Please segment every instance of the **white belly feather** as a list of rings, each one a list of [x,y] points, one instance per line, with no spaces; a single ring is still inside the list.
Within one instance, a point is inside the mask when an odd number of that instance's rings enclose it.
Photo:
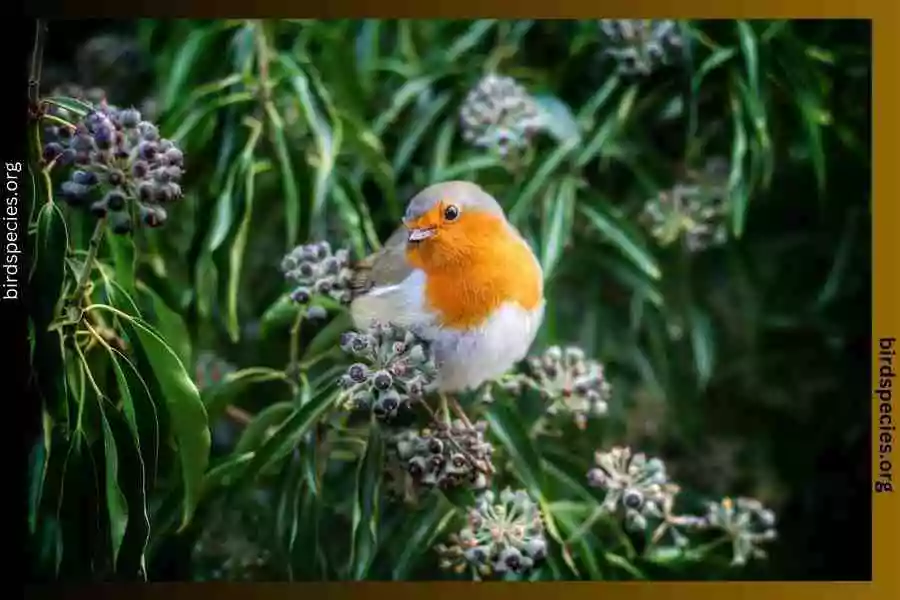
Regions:
[[[503,304],[482,326],[466,331],[439,328],[434,318],[424,307],[424,273],[417,269],[399,284],[376,289],[355,300],[351,306],[351,313],[356,327],[363,329],[369,327],[373,321],[389,322],[409,328],[423,339],[432,343],[439,370],[439,387],[442,391],[453,392],[474,389],[485,382],[500,377],[527,354],[542,322],[545,306],[544,302],[536,309],[529,311],[513,303]]]

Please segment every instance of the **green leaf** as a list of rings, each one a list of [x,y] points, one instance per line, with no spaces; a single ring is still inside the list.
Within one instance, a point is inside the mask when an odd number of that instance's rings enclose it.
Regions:
[[[192,30],[185,41],[180,45],[175,61],[168,69],[168,78],[161,94],[163,111],[166,112],[175,106],[187,86],[187,81],[191,75],[192,71],[199,62],[202,55],[209,47],[212,38],[219,33],[219,27],[202,27]]]
[[[747,135],[744,128],[742,103],[732,94],[731,101],[733,128],[733,136],[731,158],[731,170],[728,183],[731,203],[732,228],[736,237],[741,238],[745,224],[748,197],[746,183],[743,178],[743,165],[748,147]]]
[[[191,342],[186,325],[182,316],[166,304],[161,297],[150,287],[138,282],[137,289],[142,296],[148,300],[152,315],[152,319],[148,319],[173,350],[184,365],[192,364],[192,353]]]
[[[303,361],[307,361],[322,354],[333,350],[340,339],[342,333],[349,331],[353,328],[352,319],[349,312],[342,311],[319,332],[307,346],[302,358]]]
[[[634,263],[616,255],[598,255],[594,258],[604,271],[613,276],[621,285],[632,290],[634,294],[658,307],[662,307],[664,301],[662,293],[654,280],[648,276],[644,271],[635,267]]]
[[[562,255],[564,247],[568,242],[572,231],[575,206],[577,181],[573,178],[567,177],[559,184],[557,193],[550,195],[551,206],[549,219],[545,221],[545,230],[542,237],[541,262],[544,273],[545,280],[550,280]]]
[[[617,76],[611,76],[605,80],[604,84],[589,98],[578,112],[577,121],[581,129],[592,129],[594,116],[598,110],[604,106],[618,88],[621,82]]]
[[[32,270],[29,277],[30,282],[37,292],[34,312],[32,316],[39,331],[44,331],[55,316],[63,289],[65,273],[65,257],[69,241],[64,217],[57,205],[53,202],[46,202],[40,206],[37,218],[32,260]],[[10,257],[20,255],[10,253]]]
[[[118,482],[119,470],[116,442],[105,413],[102,409],[102,400],[100,413],[102,422],[104,447],[106,461],[105,474],[105,494],[109,521],[114,567],[118,561],[119,553],[126,531],[129,517],[127,502]]]
[[[245,427],[234,449],[234,454],[246,454],[254,451],[266,440],[268,436],[292,414],[296,407],[294,402],[286,401],[269,405],[255,416]]]
[[[611,243],[615,246],[638,268],[652,279],[656,280],[661,277],[661,273],[654,257],[644,245],[638,241],[638,235],[618,216],[608,209],[606,201],[600,200],[593,206],[579,205],[579,209],[587,218],[589,223]]]
[[[147,357],[164,397],[176,442],[184,492],[181,529],[188,526],[196,508],[205,470],[208,464],[211,444],[211,438],[207,420],[207,413],[196,387],[180,359],[168,344],[148,325],[115,310],[119,317],[125,318],[136,335],[128,335],[132,340],[139,341]],[[104,306],[95,306],[95,310],[114,310]]]
[[[503,447],[513,467],[515,474],[538,504],[541,509],[549,536],[562,545],[563,541],[548,506],[548,502],[544,490],[545,485],[542,458],[523,425],[521,417],[504,403],[495,402],[490,404],[485,416],[489,426],[489,435],[496,438]],[[563,548],[562,559],[577,577],[578,571],[569,553]]]
[[[755,96],[759,98],[759,72],[758,65],[759,61],[756,35],[750,23],[744,20],[738,20],[737,25],[741,49],[744,58],[747,75],[750,85],[752,91]]]
[[[217,420],[225,410],[226,407],[248,392],[251,387],[257,384],[274,381],[281,381],[287,384],[288,380],[283,372],[274,369],[257,367],[246,369],[228,374],[220,384],[204,388],[201,397],[209,417],[210,422]]]
[[[253,481],[257,475],[290,454],[312,429],[318,421],[331,407],[338,396],[333,385],[319,388],[311,399],[298,408],[261,444],[250,462],[246,466],[237,487],[244,487]]]
[[[600,125],[589,141],[585,144],[575,160],[576,166],[582,168],[603,151],[605,146],[621,131],[630,115],[637,98],[638,86],[633,84],[623,95],[615,112],[608,115],[606,119]]]
[[[238,299],[243,263],[252,217],[255,194],[255,178],[261,166],[254,161],[254,153],[262,133],[262,123],[254,119],[249,119],[245,122],[251,132],[241,155],[239,171],[244,178],[242,209],[243,213],[228,251],[226,301],[226,329],[232,341],[237,342],[240,337],[240,326],[238,312]],[[234,225],[229,218],[229,226]]]
[[[375,121],[372,128],[375,135],[378,136],[382,135],[387,129],[399,116],[408,105],[424,93],[434,82],[439,76],[433,75],[418,77],[407,82],[395,93],[391,101],[391,104]]]
[[[690,321],[691,330],[690,334],[696,373],[701,388],[706,386],[710,379],[714,370],[715,348],[712,325],[709,316],[699,308],[695,307],[691,310]]]
[[[50,96],[41,99],[46,103],[60,107],[67,111],[71,112],[80,117],[84,117],[86,114],[94,109],[91,103],[70,97],[56,96]]]
[[[402,548],[399,556],[393,560],[392,581],[405,581],[417,564],[423,557],[422,549],[432,547],[433,542],[444,530],[456,513],[455,508],[438,493],[430,496],[426,506],[409,516],[408,524],[394,539],[398,546]]]
[[[136,259],[134,243],[130,236],[107,235],[106,240],[113,258],[117,283],[129,294],[134,295],[136,264]]]
[[[647,579],[646,575],[631,562],[624,557],[612,552],[605,552],[603,555],[605,560],[609,563],[617,567],[626,572],[635,578],[641,580],[645,580]]]
[[[378,543],[380,502],[384,449],[384,442],[380,434],[380,429],[376,423],[370,427],[370,432],[364,457],[360,460],[357,472],[355,498],[352,517],[352,546],[348,564],[348,572],[352,580],[358,581],[365,580],[375,555]]]
[[[29,529],[32,535],[36,534],[38,523],[38,516],[43,496],[43,491],[52,449],[51,438],[52,422],[45,410],[42,414],[42,432],[39,440],[35,442],[30,453],[28,470],[30,483],[29,488]]]
[[[454,162],[437,171],[433,178],[433,181],[442,181],[453,180],[462,178],[467,179],[475,179],[477,173],[492,169],[503,168],[503,162],[500,157],[492,154],[480,154]]]
[[[292,300],[289,293],[285,293],[278,297],[264,312],[260,322],[262,336],[264,336],[286,327],[292,323],[301,309],[301,306]]]
[[[442,112],[449,104],[452,98],[448,91],[439,95],[432,101],[419,113],[413,116],[409,130],[403,135],[392,164],[395,176],[400,175],[410,161],[425,135],[431,131]]]
[[[480,19],[471,24],[465,34],[458,37],[442,55],[444,60],[449,63],[453,63],[466,53],[476,47],[496,25],[497,19]]]
[[[213,224],[209,234],[207,246],[210,252],[214,252],[220,248],[227,238],[229,232],[232,228],[235,217],[234,213],[235,209],[234,189],[239,175],[244,165],[244,161],[236,161],[229,170],[221,192],[218,197],[213,216]]]
[[[555,150],[547,155],[540,163],[521,191],[515,199],[513,204],[509,211],[509,218],[513,223],[517,223],[524,219],[531,209],[531,205],[538,193],[548,185],[552,176],[560,166],[571,154],[578,145],[570,142],[558,146]]]
[[[297,97],[308,124],[313,132],[318,150],[316,172],[313,189],[312,219],[318,218],[325,205],[343,136],[343,126],[341,120],[337,118],[326,90],[308,65],[309,75],[295,62],[285,55],[281,54],[278,59],[290,75],[290,82]]]
[[[300,217],[300,197],[296,182],[297,178],[293,167],[284,132],[284,125],[283,120],[272,102],[266,102],[266,110],[272,139],[279,165],[279,170],[282,181],[282,190],[284,194],[286,235],[288,248],[293,247],[297,242],[299,233]]]
[[[385,156],[383,146],[379,138],[365,122],[358,118],[340,110],[340,117],[344,123],[346,134],[346,152],[351,153],[356,164],[351,179],[352,185],[346,186],[352,195],[358,195],[357,187],[362,184],[363,179],[366,175],[373,177],[385,198],[391,218],[399,219],[401,210],[398,203],[395,185],[395,177],[390,163]]]

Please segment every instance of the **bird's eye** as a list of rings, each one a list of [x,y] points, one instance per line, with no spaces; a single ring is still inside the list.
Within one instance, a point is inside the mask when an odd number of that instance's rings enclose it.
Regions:
[[[453,221],[457,219],[460,213],[459,208],[454,205],[448,205],[444,210],[444,218],[449,221]]]

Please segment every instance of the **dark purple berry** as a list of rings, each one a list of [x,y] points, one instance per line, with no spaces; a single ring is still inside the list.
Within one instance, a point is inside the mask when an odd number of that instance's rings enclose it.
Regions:
[[[169,181],[180,181],[182,176],[183,172],[181,168],[176,166],[171,166],[164,169]]]
[[[506,558],[505,563],[508,568],[513,571],[518,571],[521,567],[521,558],[517,552],[509,554]]]
[[[374,377],[373,382],[376,389],[383,391],[385,391],[389,389],[393,383],[393,379],[390,374],[386,371],[379,371]]]
[[[44,160],[48,162],[52,161],[58,157],[63,153],[63,148],[60,144],[55,142],[52,142],[45,145],[43,152],[43,156]]]
[[[105,200],[110,211],[120,211],[125,207],[126,201],[125,195],[118,191],[111,191],[106,195]]]
[[[183,153],[177,148],[173,147],[166,150],[165,155],[166,160],[168,164],[173,166],[180,167],[183,163]]]
[[[357,383],[363,383],[367,378],[367,370],[365,366],[358,363],[351,366],[348,371],[348,374],[353,381]]]
[[[75,152],[73,155],[73,160],[75,164],[83,165],[87,165],[91,164],[91,156],[89,152]]]
[[[332,284],[330,280],[326,279],[323,279],[316,282],[315,287],[316,292],[320,294],[328,294],[332,289]]]
[[[153,142],[159,140],[159,133],[157,127],[151,123],[144,121],[138,124],[138,128],[140,135],[144,140]]]
[[[137,178],[142,178],[146,177],[149,169],[148,165],[145,161],[139,160],[134,163],[132,167],[132,171],[133,175]]]
[[[94,144],[93,140],[89,135],[79,134],[72,139],[71,146],[74,150],[81,152],[82,151],[90,151],[94,149]]]
[[[105,150],[111,147],[115,138],[115,132],[110,126],[104,123],[98,127],[94,133],[94,140],[98,148]]]
[[[85,185],[72,181],[65,181],[61,187],[61,195],[67,202],[74,205],[79,204],[85,199],[89,191]]]
[[[167,217],[167,213],[162,208],[150,207],[142,207],[140,213],[142,222],[147,226],[151,228],[155,228],[161,226],[165,221]]]
[[[120,170],[114,170],[109,173],[107,178],[110,185],[117,187],[121,185],[125,182],[125,176]]]
[[[105,200],[100,200],[93,203],[90,208],[90,211],[92,215],[98,218],[102,218],[106,216],[108,209],[108,207]]]
[[[325,273],[331,275],[336,275],[339,271],[339,265],[337,259],[330,257],[323,262],[323,268]]]
[[[71,181],[84,186],[91,186],[96,184],[98,180],[96,175],[93,171],[77,170],[72,173]]]
[[[60,165],[65,166],[71,165],[75,161],[76,155],[75,151],[67,147],[62,153],[57,160]]]
[[[623,496],[623,504],[628,508],[636,510],[642,506],[643,502],[643,495],[637,490],[629,489],[631,490],[626,490]]]
[[[123,235],[131,232],[132,228],[132,224],[129,218],[124,215],[120,215],[125,217],[121,219],[117,219],[112,222],[112,230],[114,234],[119,235]]]
[[[89,132],[95,132],[103,126],[107,119],[101,112],[93,111],[86,115],[84,121],[84,122]]]
[[[157,148],[155,144],[149,141],[145,141],[140,143],[138,147],[138,151],[139,155],[142,159],[150,161],[154,159],[157,154]]]
[[[302,304],[306,304],[310,301],[311,297],[309,291],[305,288],[298,288],[291,293],[291,299],[295,302]]]
[[[385,409],[388,413],[392,413],[398,408],[398,404],[397,400],[393,397],[388,397],[383,400],[382,404]]]
[[[120,121],[123,127],[130,129],[137,127],[141,119],[141,115],[140,112],[133,108],[131,109],[126,109],[120,112]]]
[[[156,187],[156,198],[158,202],[163,203],[169,202],[174,199],[173,195],[173,191],[169,184],[163,184]]]
[[[152,183],[148,182],[142,182],[138,188],[138,195],[141,201],[146,202],[150,202],[154,201],[155,197],[155,187]]]

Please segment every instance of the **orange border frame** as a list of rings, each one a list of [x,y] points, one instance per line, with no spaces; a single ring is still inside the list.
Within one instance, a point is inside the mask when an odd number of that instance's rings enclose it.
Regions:
[[[890,307],[900,306],[900,296],[889,257],[897,254],[890,250],[900,225],[900,178],[896,177],[896,146],[900,137],[900,67],[900,4],[892,0],[736,0],[727,3],[719,0],[610,0],[600,3],[595,0],[460,0],[429,2],[412,0],[333,0],[314,7],[290,0],[132,0],[128,2],[105,0],[62,1],[59,15],[72,18],[91,16],[134,18],[138,16],[213,17],[392,17],[471,18],[479,16],[537,18],[656,17],[707,18],[864,18],[873,20],[873,114],[877,126],[873,128],[874,159],[873,242],[873,353],[877,351],[879,337],[900,336],[900,318]],[[896,493],[873,493],[873,583],[538,583],[511,588],[511,584],[492,583],[290,584],[268,585],[208,584],[199,588],[182,584],[149,584],[125,591],[114,585],[95,588],[44,586],[30,588],[25,597],[54,597],[85,594],[93,600],[107,594],[145,595],[170,600],[194,600],[200,593],[222,600],[240,597],[281,599],[290,594],[332,599],[385,597],[394,600],[416,600],[426,593],[433,600],[453,600],[463,593],[470,599],[513,597],[519,600],[543,600],[558,594],[574,598],[640,600],[644,598],[676,597],[697,600],[743,597],[827,600],[831,598],[900,598],[900,574],[895,557],[900,553],[900,502]],[[872,393],[869,399],[873,408],[873,430],[877,425],[876,397]],[[877,435],[873,435],[873,482],[876,471]],[[872,390],[877,382],[877,367],[873,361]]]

